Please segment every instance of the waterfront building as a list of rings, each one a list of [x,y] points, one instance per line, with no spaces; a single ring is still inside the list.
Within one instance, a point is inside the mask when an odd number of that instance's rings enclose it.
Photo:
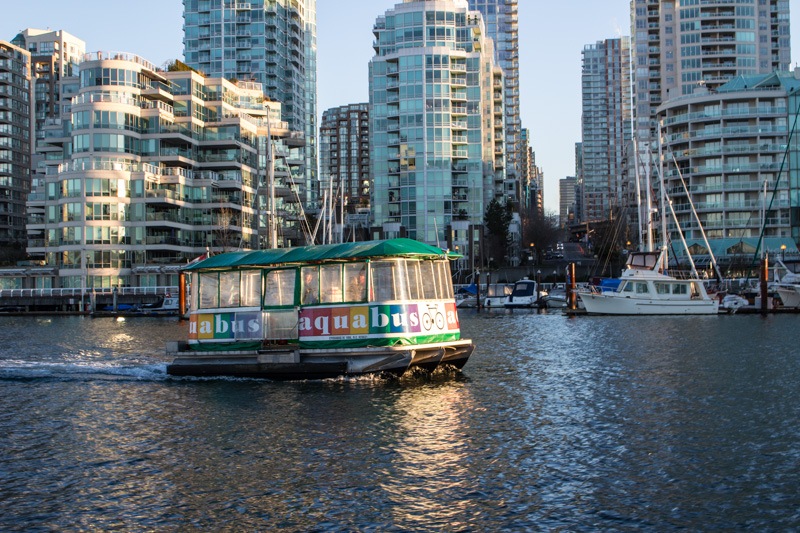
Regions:
[[[627,188],[628,174],[626,164],[626,152],[631,146],[631,130],[632,110],[630,78],[630,46],[628,38],[609,39],[585,46],[582,52],[582,142],[581,173],[583,217],[579,222],[602,221],[610,219],[623,207],[623,189]]]
[[[364,240],[367,236],[370,193],[369,158],[369,106],[366,102],[328,109],[323,112],[320,128],[320,183],[322,195],[326,198],[328,220],[338,220],[338,238],[332,240]]]
[[[800,204],[798,193],[800,181],[800,145],[797,134],[797,117],[800,112],[800,72],[739,76],[712,91],[704,90],[670,100],[659,107],[657,116],[662,125],[665,188],[687,242],[702,262],[710,253],[702,238],[701,228],[692,211],[692,203],[716,257],[732,261],[737,257],[753,260],[755,252],[780,250],[782,244],[794,251],[796,242],[800,242],[800,227],[797,223]],[[676,225],[668,214],[668,227],[672,240],[679,239]]]
[[[179,268],[204,253],[306,243],[293,221],[300,219],[298,191],[290,186],[301,165],[302,133],[294,133],[280,117],[280,103],[265,100],[261,84],[206,77],[176,62],[164,71],[137,55],[114,52],[86,54],[75,78],[65,78],[62,83],[78,83],[78,93],[64,104],[57,135],[46,135],[41,146],[46,155],[45,177],[29,199],[29,255],[45,264],[50,271],[30,282],[36,287],[93,288],[177,285]]]
[[[3,261],[13,260],[15,254],[24,250],[26,238],[25,225],[25,203],[30,187],[30,175],[31,169],[30,148],[33,141],[31,63],[31,56],[28,51],[5,41],[0,41],[0,247]]]
[[[736,76],[769,73],[775,71],[788,71],[790,59],[789,0],[716,0],[712,2],[691,1],[631,0],[632,35],[634,46],[637,137],[642,150],[657,139],[656,109],[663,103],[676,96],[689,95],[697,88],[715,89]]]
[[[469,7],[480,12],[483,17],[487,35],[494,40],[496,59],[503,72],[504,92],[504,119],[505,141],[504,145],[507,169],[506,174],[515,186],[518,202],[522,198],[524,154],[520,109],[519,58],[518,17],[518,0],[469,0]],[[526,141],[530,143],[530,137]]]
[[[309,205],[317,200],[317,162],[316,145],[317,123],[316,14],[316,0],[184,0],[184,61],[208,76],[260,83],[267,97],[282,104],[282,117],[291,130],[305,133],[303,194]]]
[[[371,195],[372,214],[376,231],[386,237],[402,235],[432,244],[457,246],[469,256],[470,265],[475,264],[477,253],[473,254],[488,204],[495,199],[505,204],[510,192],[505,181],[503,93],[502,70],[494,62],[493,41],[487,37],[481,13],[469,9],[466,0],[407,1],[379,16],[374,26],[375,54],[369,65],[371,141],[370,161],[373,184]]]

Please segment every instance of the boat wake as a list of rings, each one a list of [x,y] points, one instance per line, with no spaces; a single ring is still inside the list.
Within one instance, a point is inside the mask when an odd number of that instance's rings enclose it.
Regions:
[[[0,380],[42,380],[75,381],[98,380],[102,379],[120,381],[161,381],[169,379],[166,373],[166,363],[121,365],[117,363],[87,362],[46,362],[38,361],[34,362],[18,360],[5,360],[0,362]]]

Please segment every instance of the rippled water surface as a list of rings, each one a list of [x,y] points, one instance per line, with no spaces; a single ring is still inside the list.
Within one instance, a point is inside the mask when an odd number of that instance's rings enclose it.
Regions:
[[[130,530],[350,531],[631,530],[785,530],[800,527],[800,381],[799,316],[641,317],[567,317],[557,314],[468,312],[461,315],[463,332],[479,346],[463,372],[413,376],[396,381],[373,379],[278,383],[255,380],[169,378],[165,373],[164,343],[184,337],[187,324],[168,319],[0,318],[0,531]]]

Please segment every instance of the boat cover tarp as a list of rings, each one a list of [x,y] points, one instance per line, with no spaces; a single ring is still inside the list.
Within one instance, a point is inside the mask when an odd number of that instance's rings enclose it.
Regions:
[[[354,242],[324,245],[317,245],[280,249],[261,250],[246,252],[232,252],[215,255],[186,267],[185,270],[227,269],[239,267],[321,262],[334,260],[363,259],[382,257],[414,257],[431,259],[440,257],[457,258],[462,256],[452,252],[447,252],[437,247],[407,238],[389,239],[389,240]]]
[[[462,287],[458,289],[458,293],[462,293],[460,294],[467,293],[473,295],[477,295],[477,287],[475,283],[473,283],[465,287]]]

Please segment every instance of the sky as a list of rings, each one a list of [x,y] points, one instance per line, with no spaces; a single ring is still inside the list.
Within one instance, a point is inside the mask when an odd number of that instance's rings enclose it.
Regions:
[[[584,47],[600,40],[630,35],[629,0],[519,0],[520,100],[522,126],[530,130],[537,164],[545,174],[545,211],[558,213],[558,180],[575,175],[574,146],[580,139],[581,111],[581,52]],[[85,41],[88,51],[117,51],[134,53],[157,65],[182,57],[182,2],[178,0],[82,0],[75,2],[48,0],[30,0],[11,4],[4,9],[0,22],[0,39],[10,40],[23,28],[62,29]],[[396,0],[317,0],[318,92],[318,113],[337,106],[368,101],[368,64],[374,53],[372,28],[376,18],[396,5]],[[791,12],[792,68],[800,61],[800,7]]]

